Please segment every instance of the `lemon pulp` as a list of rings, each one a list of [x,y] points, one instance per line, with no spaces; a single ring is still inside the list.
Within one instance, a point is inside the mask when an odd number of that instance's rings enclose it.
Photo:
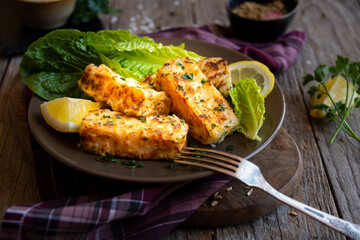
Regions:
[[[265,98],[270,94],[274,86],[275,78],[273,74],[267,66],[257,61],[239,61],[229,65],[229,69],[231,74],[231,79],[234,86],[241,80],[247,78],[254,78],[257,84],[262,90],[261,94]]]
[[[101,109],[101,104],[97,102],[93,102],[89,100],[64,97],[50,101],[46,102],[40,105],[42,115],[47,123],[57,131],[66,132],[78,132],[80,127],[81,121],[86,114],[91,110]]]
[[[342,101],[341,102],[345,103],[346,97],[347,86],[347,82],[342,76],[338,75],[331,79],[328,79],[325,83],[330,95],[335,103]],[[317,87],[321,92],[317,91],[311,98],[310,102],[311,106],[322,104],[329,106],[333,106],[332,102],[328,96],[325,92],[325,90],[323,86],[319,84]],[[310,109],[310,116],[317,118],[323,118],[326,116],[326,112],[320,109]],[[353,90],[353,84],[349,81],[349,88],[348,92],[349,96],[348,97],[347,104],[349,104],[351,100],[351,94]],[[352,106],[355,98],[359,95],[356,93],[354,93]]]

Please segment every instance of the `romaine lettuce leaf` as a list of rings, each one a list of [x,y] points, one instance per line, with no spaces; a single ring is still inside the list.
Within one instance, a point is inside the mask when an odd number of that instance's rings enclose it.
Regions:
[[[261,89],[256,83],[256,79],[241,79],[237,84],[229,93],[230,96],[234,105],[235,114],[237,115],[240,121],[240,124],[238,128],[238,131],[243,133],[246,137],[252,140],[256,140],[261,141],[261,139],[258,135],[259,130],[263,124],[265,111],[264,99],[261,93]]]
[[[89,97],[78,88],[77,83],[82,74],[82,72],[89,62],[96,64],[101,64],[101,60],[96,50],[86,45],[86,34],[79,31],[71,30],[59,30],[50,33],[44,37],[39,39],[30,45],[27,52],[23,56],[20,66],[20,74],[24,82],[30,89],[43,98],[49,100],[64,96]]]
[[[108,56],[119,53],[119,52],[136,50],[137,49],[144,49],[148,51],[152,51],[156,48],[158,44],[156,44],[154,40],[148,37],[140,37],[133,35],[128,31],[124,30],[102,30],[97,32],[87,32],[87,40],[88,44],[89,44],[103,53]]]
[[[191,57],[194,61],[198,61],[203,59],[196,55],[191,52],[184,50],[184,44],[176,47],[171,45],[167,46],[159,45],[162,47],[154,48],[151,52],[143,49],[138,49],[131,51],[125,51],[112,57],[112,60],[119,62],[122,67],[130,70],[139,74],[138,80],[144,77],[148,74],[156,73],[157,69],[163,66],[163,64],[171,59],[175,59],[180,57],[187,56]]]
[[[86,66],[92,62],[96,65],[105,64],[124,77],[129,77],[139,80],[145,76],[156,72],[166,61],[180,57],[191,57],[195,62],[203,58],[195,53],[185,50],[183,44],[179,46],[164,46],[150,38],[131,35],[129,31],[121,30],[104,30],[97,32],[82,32],[77,30],[65,29],[61,29],[53,31],[31,44],[22,59],[20,66],[20,74],[23,80],[24,84],[41,97],[47,100],[51,100],[60,97],[71,97],[90,98],[77,86],[77,82],[80,78]]]

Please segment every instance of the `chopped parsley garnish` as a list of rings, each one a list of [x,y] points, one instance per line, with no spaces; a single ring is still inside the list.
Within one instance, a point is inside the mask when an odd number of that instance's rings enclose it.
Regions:
[[[118,159],[114,158],[112,161],[112,162],[117,164],[120,163],[120,159]]]
[[[148,85],[154,89],[155,90],[157,90],[157,87],[153,84],[155,83],[149,82],[148,81]]]
[[[105,156],[98,156],[94,159],[97,161],[102,162],[108,162],[119,163],[120,161],[120,160],[115,158],[112,154],[108,153],[105,153]]]
[[[220,103],[219,103],[218,107],[213,108],[214,110],[221,111],[225,111],[226,108],[224,104]]]
[[[201,84],[203,84],[210,81],[210,80],[203,79],[201,82]]]
[[[206,154],[206,152],[202,151],[195,150],[195,151],[192,152],[203,154]],[[194,156],[197,157],[201,157],[198,155]]]
[[[212,129],[214,129],[216,126],[216,124],[214,123],[210,124],[212,125]]]
[[[110,118],[110,115],[104,115],[101,117],[106,118]]]
[[[139,120],[142,122],[146,122],[146,117],[139,117]]]
[[[190,152],[193,152],[202,154],[206,154],[206,152],[197,150],[190,150]],[[196,148],[199,146],[195,145],[190,145],[190,147]],[[202,156],[197,155],[193,157],[195,157],[198,158]]]
[[[187,73],[182,76],[184,79],[187,79],[191,81],[191,82],[195,81],[193,79],[193,73],[187,74]]]
[[[126,81],[126,78],[122,76],[120,76],[121,80]]]
[[[200,102],[204,102],[204,99],[200,99]]]
[[[180,119],[180,122],[185,123],[185,120],[184,119]]]
[[[132,169],[139,168],[143,168],[145,165],[146,164],[142,161],[138,161],[138,162],[135,160],[128,160],[121,163],[127,167],[125,168]]]
[[[181,67],[183,69],[185,69],[185,67],[181,62],[177,62],[177,65]]]
[[[226,146],[225,150],[228,151],[230,151],[234,149],[234,146],[233,145],[230,145]]]

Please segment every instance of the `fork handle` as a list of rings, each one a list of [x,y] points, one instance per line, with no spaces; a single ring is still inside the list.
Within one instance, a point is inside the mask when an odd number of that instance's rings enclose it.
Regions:
[[[268,193],[280,201],[296,209],[317,220],[320,222],[349,237],[360,240],[360,225],[355,224],[350,222],[331,215],[304,204],[293,199],[281,193],[268,184],[262,190]]]

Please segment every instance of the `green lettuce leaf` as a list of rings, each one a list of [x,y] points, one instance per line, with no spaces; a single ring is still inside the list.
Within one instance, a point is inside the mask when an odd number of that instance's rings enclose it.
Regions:
[[[101,64],[101,60],[96,50],[86,45],[86,34],[79,31],[71,30],[59,30],[51,32],[44,37],[39,39],[30,45],[27,52],[23,56],[20,66],[20,74],[24,82],[30,89],[43,98],[49,100],[65,96],[72,96],[90,98],[77,87],[77,82],[81,76],[84,69],[89,63]]]
[[[92,46],[100,51],[106,55],[109,56],[125,51],[130,51],[138,49],[144,49],[148,51],[152,51],[156,48],[158,44],[156,44],[154,40],[148,37],[140,37],[132,34],[128,31],[119,29],[120,30],[103,30],[96,32],[87,32],[87,42]]]
[[[121,30],[104,30],[97,32],[83,32],[76,30],[66,29],[54,30],[31,44],[22,59],[20,66],[20,74],[24,83],[34,92],[44,99],[49,100],[61,97],[90,98],[88,95],[81,91],[77,84],[86,66],[92,63],[96,65],[105,64],[119,74],[125,77],[140,80],[147,75],[155,73],[164,63],[171,59],[182,57],[189,57],[195,61],[199,61],[203,58],[195,53],[185,50],[183,44],[179,46],[164,46],[150,38],[131,35],[129,31]]]
[[[258,135],[259,130],[263,124],[265,111],[264,99],[261,93],[261,89],[256,83],[256,79],[243,79],[237,83],[237,84],[229,93],[230,96],[234,105],[235,114],[237,115],[240,121],[240,124],[238,128],[238,131],[244,134],[248,138],[252,140],[256,140],[261,141],[261,139]]]
[[[153,51],[148,51],[141,49],[130,51],[125,51],[113,57],[112,59],[120,63],[122,67],[138,73],[139,77],[134,79],[140,80],[148,74],[156,73],[157,69],[163,66],[163,64],[171,59],[174,59],[185,56],[191,57],[194,61],[198,61],[203,59],[185,50],[184,49],[184,44],[176,47],[171,45],[167,46],[159,45],[162,47],[153,49]]]

